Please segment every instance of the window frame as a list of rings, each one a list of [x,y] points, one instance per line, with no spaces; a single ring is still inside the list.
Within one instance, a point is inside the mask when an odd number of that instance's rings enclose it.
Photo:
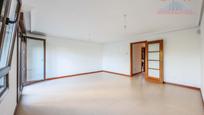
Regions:
[[[15,21],[10,21],[9,16],[10,11],[11,7],[11,4],[12,0],[6,0],[7,3],[6,3],[4,16],[2,21],[2,25],[0,35],[0,58],[2,58],[2,53],[4,45],[4,41],[9,38],[6,37],[7,32],[7,28],[12,25],[9,24],[13,24],[11,30],[8,31],[12,32],[7,34],[11,34],[10,43],[8,49],[9,47],[7,54],[6,60],[6,64],[5,67],[0,68],[0,78],[4,78],[5,79],[4,84],[5,82],[5,86],[0,92],[0,98],[2,97],[9,87],[9,72],[11,68],[11,65],[13,53],[15,42],[15,41],[17,34],[17,30],[19,25],[20,9],[21,11],[22,2],[21,0],[17,0],[17,5],[15,11]]]
[[[6,26],[6,19],[9,15],[9,13],[10,9],[9,11],[11,3],[12,0],[7,0],[7,2],[5,8],[4,15],[2,19],[2,26],[0,32],[0,46],[1,50],[0,48],[0,54],[3,46],[2,45],[4,41],[5,33],[7,24]]]

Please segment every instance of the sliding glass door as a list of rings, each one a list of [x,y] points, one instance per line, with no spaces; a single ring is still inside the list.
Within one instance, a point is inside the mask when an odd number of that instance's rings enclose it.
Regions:
[[[35,39],[27,38],[27,79],[26,79],[28,83],[30,82],[34,82],[44,80],[45,76],[45,41],[40,39]]]

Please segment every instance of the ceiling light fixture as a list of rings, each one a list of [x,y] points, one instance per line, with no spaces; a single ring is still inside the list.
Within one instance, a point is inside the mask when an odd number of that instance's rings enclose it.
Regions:
[[[124,23],[123,28],[125,32],[127,28],[127,14],[125,14],[123,15],[124,21]]]

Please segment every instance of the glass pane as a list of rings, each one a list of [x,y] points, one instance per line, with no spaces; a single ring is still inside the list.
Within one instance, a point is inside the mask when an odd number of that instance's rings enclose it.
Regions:
[[[43,80],[44,78],[44,42],[41,40],[27,39],[27,81],[32,81]]]
[[[160,69],[160,62],[158,61],[149,61],[148,64],[148,68],[159,69]]]
[[[160,72],[161,71],[157,70],[148,69],[148,74],[150,77],[159,78],[160,78]]]
[[[13,34],[14,25],[9,25],[8,27],[7,25],[6,31],[5,38],[3,42],[3,46],[0,62],[0,68],[6,67],[7,65],[8,58],[10,51],[11,47],[10,49],[11,45],[13,36],[12,32]]]
[[[6,79],[5,81],[6,77],[1,77],[0,80],[0,92],[2,92],[6,87],[6,81],[5,83]]]
[[[148,53],[148,60],[160,60],[160,53],[159,52],[156,52],[152,53]]]
[[[4,80],[3,77],[1,78],[0,79],[0,86],[1,88],[4,84]]]
[[[4,19],[5,9],[7,4],[7,0],[1,0],[0,3],[0,27],[2,30],[1,26],[2,28],[3,17]]]
[[[160,51],[160,44],[158,43],[154,43],[156,44],[149,44],[148,47],[148,51]]]
[[[18,0],[12,0],[11,7],[9,13],[9,17],[11,20],[15,20],[17,16],[17,15],[16,11],[17,13],[19,9],[17,9],[18,5]]]
[[[1,15],[3,5],[5,1],[6,0],[1,0],[0,3],[0,13]]]
[[[5,35],[2,41],[2,47],[0,61],[0,68],[6,67],[8,65],[8,61],[11,51],[11,45],[13,44],[11,44],[13,40],[14,31],[16,24],[10,24],[6,26],[5,29]],[[14,20],[16,16],[15,17],[16,13],[16,8],[17,4],[16,6],[17,1],[15,1],[15,3],[12,2],[11,6],[12,4],[9,14],[9,18],[12,20]],[[4,4],[3,2],[2,6],[3,4],[2,8],[3,6],[1,13],[1,17],[4,17],[5,8],[8,0],[4,0]]]
[[[1,0],[0,3],[0,9],[1,17],[5,16],[4,15],[6,6],[7,0]]]

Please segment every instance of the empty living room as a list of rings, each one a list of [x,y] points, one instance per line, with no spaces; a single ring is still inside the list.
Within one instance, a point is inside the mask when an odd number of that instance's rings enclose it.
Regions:
[[[204,115],[204,0],[0,0],[0,115]]]

